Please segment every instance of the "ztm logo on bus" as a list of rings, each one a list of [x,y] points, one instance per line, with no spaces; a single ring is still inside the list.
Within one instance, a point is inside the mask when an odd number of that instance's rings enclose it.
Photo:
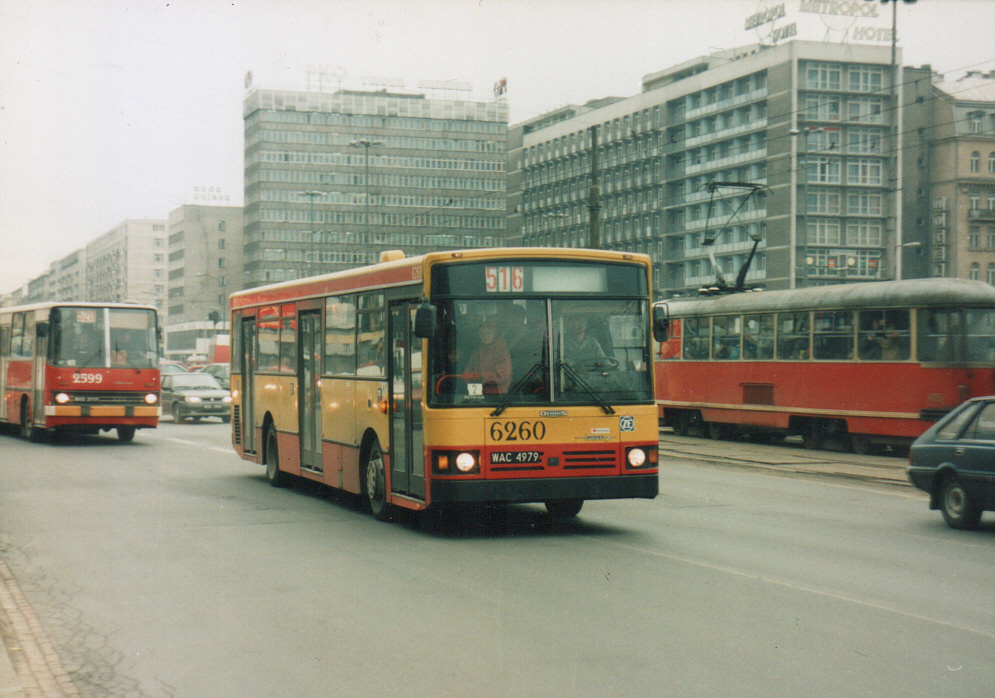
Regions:
[[[486,292],[490,293],[497,292],[522,292],[524,289],[524,267],[489,266],[485,268],[485,280]]]

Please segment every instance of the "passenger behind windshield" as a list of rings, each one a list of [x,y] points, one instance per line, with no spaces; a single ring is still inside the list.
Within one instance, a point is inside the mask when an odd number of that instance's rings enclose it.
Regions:
[[[471,382],[478,381],[481,386],[481,394],[507,394],[511,381],[512,365],[511,356],[505,341],[499,334],[494,320],[488,319],[481,323],[479,329],[480,344],[472,353],[464,370]],[[477,394],[475,389],[471,394]]]
[[[578,368],[582,367],[605,357],[605,353],[597,339],[587,334],[587,318],[583,315],[575,315],[566,317],[563,346],[563,359]]]

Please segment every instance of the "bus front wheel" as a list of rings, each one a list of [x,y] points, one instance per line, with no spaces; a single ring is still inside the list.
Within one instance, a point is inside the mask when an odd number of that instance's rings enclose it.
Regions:
[[[21,406],[21,420],[20,429],[22,438],[33,443],[38,443],[42,441],[44,436],[44,430],[36,427],[32,424],[30,407],[28,401],[24,400]]]
[[[385,466],[382,451],[378,442],[374,441],[370,447],[363,470],[363,493],[373,515],[377,520],[384,521],[390,518],[390,507],[387,501]]]
[[[287,482],[287,474],[279,469],[279,454],[276,430],[271,427],[266,431],[265,448],[265,454],[266,478],[270,485],[277,488],[285,486]]]
[[[122,442],[131,442],[134,438],[136,430],[135,426],[120,426],[116,428],[118,439]]]
[[[570,499],[566,500],[551,500],[544,503],[549,514],[554,518],[560,519],[576,517],[581,510],[584,503],[583,499]]]

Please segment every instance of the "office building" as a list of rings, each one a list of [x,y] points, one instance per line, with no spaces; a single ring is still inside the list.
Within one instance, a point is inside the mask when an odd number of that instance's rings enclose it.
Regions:
[[[246,287],[354,267],[376,261],[381,251],[399,248],[409,255],[444,249],[497,246],[506,240],[506,199],[507,109],[506,104],[434,99],[422,95],[377,91],[298,92],[254,89],[245,97],[245,233],[244,266]]]

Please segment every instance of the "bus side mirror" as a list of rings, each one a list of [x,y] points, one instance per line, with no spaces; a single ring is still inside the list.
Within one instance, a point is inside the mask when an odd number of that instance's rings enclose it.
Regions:
[[[40,322],[36,324],[36,332],[37,338],[45,338],[49,336],[49,322]]]
[[[653,336],[656,341],[660,343],[667,341],[670,323],[668,309],[664,306],[657,306],[653,308]]]
[[[422,339],[428,339],[434,337],[436,326],[437,309],[433,304],[425,303],[418,307],[415,317],[414,332],[415,336]]]

